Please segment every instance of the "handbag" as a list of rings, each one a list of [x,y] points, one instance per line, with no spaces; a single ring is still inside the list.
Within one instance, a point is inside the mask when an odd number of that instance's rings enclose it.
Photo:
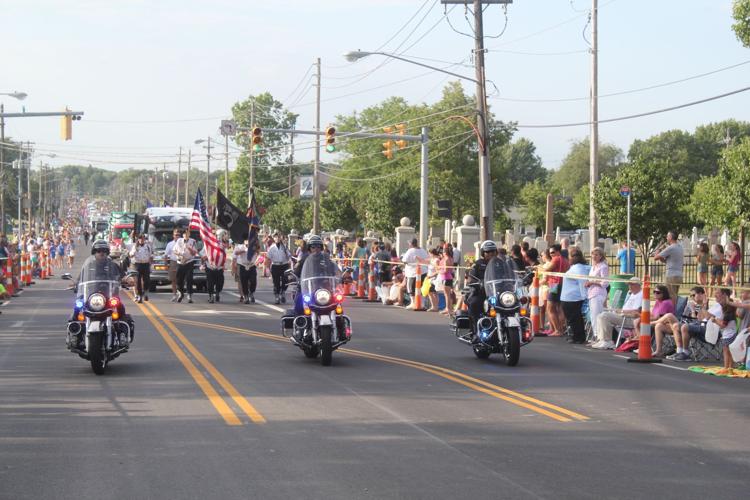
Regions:
[[[713,321],[709,321],[706,325],[705,340],[707,343],[715,345],[719,339],[720,329],[719,325]]]
[[[747,328],[738,334],[737,334],[733,342],[729,345],[729,349],[733,359],[736,362],[740,362],[745,359],[746,351],[750,344],[750,332]]]
[[[431,286],[432,283],[430,278],[428,277],[427,277],[422,284],[421,290],[422,296],[427,297],[429,294]]]

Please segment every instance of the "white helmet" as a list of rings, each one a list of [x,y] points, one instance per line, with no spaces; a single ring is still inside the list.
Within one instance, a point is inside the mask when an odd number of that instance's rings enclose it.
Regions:
[[[498,250],[496,245],[494,241],[490,240],[486,240],[481,244],[480,249],[480,253],[495,252]]]

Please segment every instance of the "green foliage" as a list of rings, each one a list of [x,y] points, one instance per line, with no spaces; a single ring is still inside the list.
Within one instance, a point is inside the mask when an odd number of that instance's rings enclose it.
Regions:
[[[321,195],[320,208],[320,213],[321,227],[329,229],[343,229],[349,231],[356,230],[360,219],[355,209],[351,193],[343,189],[338,189],[332,190],[330,189]]]
[[[690,133],[680,130],[670,130],[656,135],[644,140],[635,140],[630,147],[628,155],[630,161],[639,161],[647,164],[660,165],[669,170],[673,175],[682,179],[691,185],[701,177],[714,174],[717,168],[716,159],[712,153],[713,149],[701,148],[695,137]]]
[[[541,159],[536,153],[536,148],[532,141],[525,138],[521,138],[511,143],[507,143],[492,151],[491,158],[491,165],[493,185],[493,193],[496,203],[495,209],[497,214],[503,209],[517,202],[519,192],[524,185],[535,180],[546,181],[549,173],[542,165]],[[501,199],[502,203],[497,204]]]
[[[733,225],[730,221],[733,217],[732,205],[727,203],[725,194],[726,182],[722,175],[717,175],[710,177],[706,177],[700,180],[694,185],[693,190],[688,207],[688,212],[697,225],[702,225],[705,227],[721,227]]]
[[[279,230],[285,233],[289,233],[291,229],[295,229],[301,234],[308,232],[312,226],[312,207],[309,202],[303,201],[298,198],[291,198],[287,196],[277,196],[273,199],[269,198],[269,203],[265,206],[266,212],[262,217],[262,223],[267,224],[270,228]]]
[[[549,185],[538,180],[527,184],[521,189],[519,196],[519,203],[523,210],[525,222],[543,230],[546,226],[546,204],[547,194],[551,192],[554,198],[553,209],[553,227],[560,227],[563,229],[570,229],[570,224],[568,218],[568,213],[571,207],[571,198],[561,196],[559,192]]]
[[[573,198],[571,207],[568,213],[569,220],[572,226],[576,228],[587,228],[589,224],[590,214],[590,202],[589,197],[590,189],[588,184],[585,184]]]
[[[573,197],[585,185],[590,181],[590,153],[589,138],[573,142],[571,149],[559,168],[551,174],[550,182],[555,191],[563,195]],[[600,177],[613,174],[619,167],[623,160],[622,151],[614,145],[603,143],[599,147],[599,154],[598,161]]]
[[[621,239],[626,236],[627,220],[626,200],[619,193],[620,186],[626,185],[630,187],[632,192],[631,207],[631,237],[638,242],[641,251],[645,256],[655,249],[656,242],[662,239],[668,230],[681,230],[687,227],[687,214],[684,208],[691,189],[684,180],[675,178],[666,164],[649,164],[640,161],[636,161],[620,169],[616,175],[604,177],[597,186],[595,194],[595,207],[601,232],[611,237]]]
[[[732,16],[735,21],[732,27],[738,40],[746,47],[750,48],[750,0],[734,0],[732,12]]]

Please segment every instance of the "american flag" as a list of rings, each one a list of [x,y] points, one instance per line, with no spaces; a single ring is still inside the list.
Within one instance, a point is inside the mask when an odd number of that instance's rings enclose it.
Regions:
[[[190,229],[199,230],[201,238],[203,242],[208,261],[213,267],[223,268],[226,260],[226,252],[218,241],[211,228],[207,214],[206,208],[201,191],[198,189],[196,196],[190,224]]]

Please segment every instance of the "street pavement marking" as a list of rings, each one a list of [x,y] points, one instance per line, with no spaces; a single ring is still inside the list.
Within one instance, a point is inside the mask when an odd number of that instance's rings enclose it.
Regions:
[[[205,314],[209,315],[222,314],[245,314],[259,316],[270,316],[270,314],[268,313],[257,311],[230,310],[202,309],[196,310],[187,310],[183,312],[186,314]]]
[[[277,312],[284,312],[284,309],[274,305],[272,305],[262,300],[258,299],[256,299],[256,303],[263,305],[268,308]],[[234,292],[224,292],[236,297],[240,297],[240,295]]]
[[[164,340],[192,377],[218,412],[224,419],[227,424],[233,426],[242,425],[242,423],[234,411],[228,405],[212,386],[206,378],[185,354],[164,328],[152,314],[147,307],[137,303],[136,304],[155,327]]]
[[[240,393],[208,359],[199,351],[194,346],[170,320],[170,319],[163,314],[158,309],[152,302],[145,303],[171,330],[179,339],[198,362],[207,370],[243,411],[254,423],[265,423],[266,420],[255,407],[246,400]]]
[[[410,360],[344,348],[339,351],[349,354],[413,368],[430,373],[477,391],[538,413],[561,422],[569,422],[574,419],[581,421],[589,420],[589,417],[537,399],[446,368]],[[233,332],[277,341],[286,342],[285,338],[270,334],[239,328],[174,318],[173,321],[188,324]]]

